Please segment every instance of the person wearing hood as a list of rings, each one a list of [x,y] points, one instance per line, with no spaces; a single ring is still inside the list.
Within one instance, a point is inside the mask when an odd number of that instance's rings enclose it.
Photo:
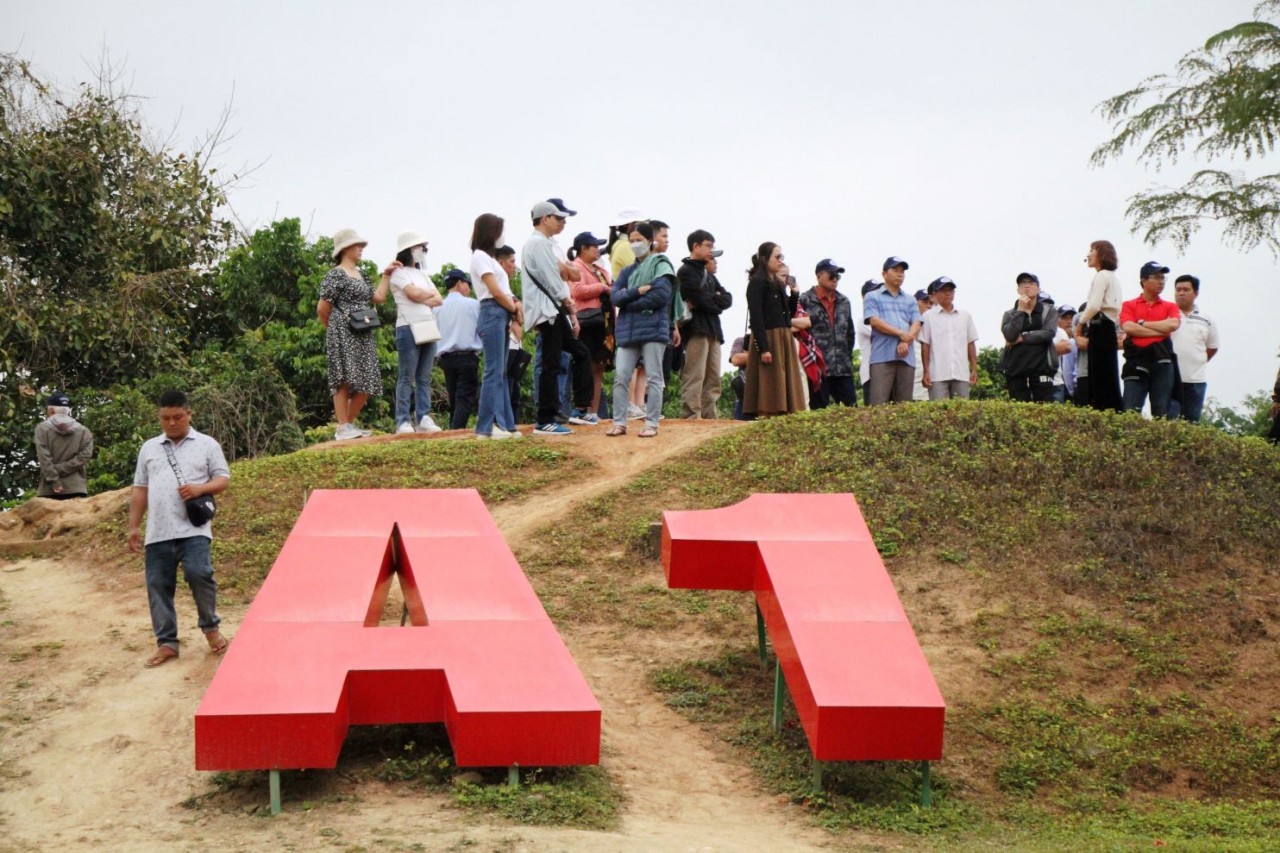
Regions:
[[[35,428],[34,437],[40,474],[37,496],[61,500],[87,496],[87,483],[85,468],[93,453],[93,436],[91,431],[72,417],[70,411],[70,400],[66,394],[61,392],[51,395],[46,401],[46,418]]]

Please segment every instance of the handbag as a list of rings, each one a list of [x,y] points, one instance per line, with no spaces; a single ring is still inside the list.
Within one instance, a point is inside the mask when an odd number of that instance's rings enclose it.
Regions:
[[[371,307],[350,310],[348,315],[349,325],[352,331],[358,333],[370,331],[382,325],[375,309]]]
[[[583,329],[600,328],[604,326],[605,322],[603,312],[601,308],[590,308],[577,312],[578,325]]]
[[[216,502],[212,495],[203,495],[183,501],[184,505],[189,520],[192,525],[198,527],[206,525],[215,517],[217,509]],[[175,456],[172,444],[166,442],[164,446],[169,463],[174,472],[178,482],[179,486],[185,485],[186,481],[181,472]]]
[[[423,319],[409,324],[415,343],[421,345],[432,343],[441,340],[442,336],[433,313],[427,308],[428,316]]]

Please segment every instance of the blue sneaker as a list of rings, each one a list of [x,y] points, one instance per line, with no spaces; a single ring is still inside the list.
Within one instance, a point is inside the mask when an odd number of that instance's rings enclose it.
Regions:
[[[577,425],[599,425],[599,419],[597,415],[593,413],[586,413],[580,409],[574,409],[568,421],[569,423]]]
[[[554,423],[542,424],[538,425],[532,430],[531,435],[546,436],[556,436],[571,435],[573,431],[562,425]]]

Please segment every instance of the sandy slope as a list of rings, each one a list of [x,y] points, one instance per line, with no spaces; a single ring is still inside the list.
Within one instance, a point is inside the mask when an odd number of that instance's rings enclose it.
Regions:
[[[0,588],[6,609],[0,615],[0,684],[4,692],[0,736],[0,849],[249,850],[363,846],[372,849],[634,851],[792,851],[849,845],[849,837],[837,842],[758,789],[745,769],[719,760],[707,735],[667,708],[644,684],[644,673],[663,638],[621,639],[613,632],[567,629],[566,641],[604,708],[603,764],[626,789],[629,800],[619,833],[521,827],[469,817],[449,808],[444,798],[389,793],[385,786],[328,778],[325,785],[345,796],[324,798],[307,811],[285,791],[286,813],[274,818],[209,808],[186,809],[181,802],[211,791],[209,775],[193,770],[193,713],[218,663],[205,652],[189,598],[178,597],[184,652],[180,661],[153,671],[141,667],[152,643],[139,563],[135,585],[121,588],[96,578],[94,566],[53,559],[47,553],[0,565]],[[657,440],[605,439],[602,429],[581,429],[571,438],[529,440],[567,443],[597,459],[602,469],[587,482],[573,482],[496,510],[495,517],[519,557],[520,543],[531,531],[563,514],[586,511],[589,500],[734,424],[667,422]],[[52,508],[40,524],[4,531],[0,538],[14,544],[54,525],[96,523],[126,498],[119,492],[70,509]],[[243,609],[223,608],[224,629],[233,636]]]

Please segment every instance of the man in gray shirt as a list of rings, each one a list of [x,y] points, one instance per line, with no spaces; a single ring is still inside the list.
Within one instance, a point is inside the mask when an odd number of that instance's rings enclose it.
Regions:
[[[558,258],[552,238],[565,229],[566,215],[553,202],[543,201],[534,205],[531,212],[534,230],[521,251],[524,313],[524,330],[536,330],[540,339],[542,361],[537,398],[536,425],[531,435],[568,435],[573,431],[557,423],[554,417],[559,407],[558,378],[561,368],[561,353],[566,350],[572,354],[573,406],[582,411],[589,411],[592,394],[592,377],[589,353],[578,338],[579,329],[569,288],[565,282],[568,272],[567,265]]]
[[[160,395],[158,416],[164,433],[143,443],[139,453],[130,504],[128,541],[130,550],[136,553],[144,541],[139,527],[145,512],[145,577],[153,628],[157,641],[157,650],[144,664],[153,668],[179,658],[177,618],[174,602],[177,567],[180,562],[197,608],[199,626],[214,656],[223,654],[229,643],[219,630],[220,620],[216,612],[216,584],[210,555],[211,521],[195,526],[188,516],[185,501],[203,495],[217,495],[228,488],[231,474],[218,441],[191,428],[191,411],[184,393],[172,389]]]

